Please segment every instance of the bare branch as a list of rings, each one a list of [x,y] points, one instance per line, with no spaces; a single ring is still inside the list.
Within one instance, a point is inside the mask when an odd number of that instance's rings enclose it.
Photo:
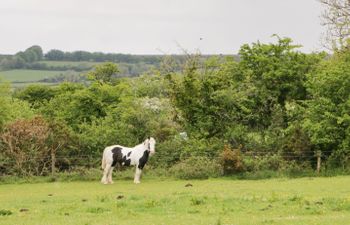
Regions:
[[[350,37],[350,0],[317,0],[326,7],[322,15],[322,25],[326,27],[327,31],[324,35],[325,44],[330,45],[333,50],[344,47],[346,45],[347,41]]]

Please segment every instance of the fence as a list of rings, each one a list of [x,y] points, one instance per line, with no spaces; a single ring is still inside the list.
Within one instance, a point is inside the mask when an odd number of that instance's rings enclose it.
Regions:
[[[73,156],[69,155],[65,156],[61,155],[48,155],[44,157],[32,157],[25,160],[23,164],[45,163],[48,167],[52,175],[54,175],[57,169],[62,170],[69,170],[77,167],[96,168],[100,168],[101,164],[101,157],[94,155],[79,155]],[[321,167],[322,159],[326,159],[333,151],[314,152],[316,151],[303,151],[298,154],[289,152],[274,154],[268,152],[262,151],[243,151],[240,153],[242,157],[250,157],[254,159],[265,158],[272,157],[277,155],[283,159],[288,160],[309,161],[315,161],[317,166],[316,170],[319,174]],[[173,161],[179,161],[187,158],[193,155],[190,153],[181,154],[177,152],[156,152],[155,157],[155,162],[166,161],[166,162]],[[194,154],[196,156],[200,156],[207,157],[213,160],[219,160],[222,156],[212,152],[213,151],[202,151],[202,152]],[[5,168],[9,166],[14,165],[18,162],[14,158],[0,159],[0,171],[1,173],[1,168]]]

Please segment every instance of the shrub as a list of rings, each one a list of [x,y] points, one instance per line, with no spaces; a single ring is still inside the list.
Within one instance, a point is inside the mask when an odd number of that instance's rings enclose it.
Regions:
[[[267,155],[263,156],[255,155],[245,155],[242,160],[245,170],[249,172],[253,172],[267,170],[277,171],[283,167],[286,163],[281,156],[280,156],[276,154],[272,155]]]
[[[236,172],[242,172],[244,169],[241,154],[240,148],[238,149],[230,149],[232,148],[228,145],[226,145],[225,144],[224,149],[220,156],[220,163],[222,167],[223,171],[223,172],[225,175],[230,174],[232,174]]]
[[[170,172],[173,175],[177,178],[184,179],[206,179],[210,177],[216,177],[222,174],[220,165],[215,160],[211,160],[207,157],[199,156],[192,156],[171,167]]]
[[[182,149],[181,158],[185,159],[189,157],[200,156],[204,156],[210,158],[216,158],[222,150],[224,146],[223,147],[223,142],[221,139],[215,138],[205,139],[207,138],[202,138],[200,139],[196,137],[192,137],[185,141]]]
[[[1,152],[0,159],[5,159],[5,165],[0,165],[0,173],[14,173],[18,175],[42,175],[47,174],[50,168],[51,164],[55,157],[57,152],[61,151],[67,144],[70,138],[68,131],[64,125],[54,121],[47,122],[41,117],[36,117],[32,119],[28,119],[18,120],[5,126],[4,131],[0,135],[0,147],[5,150]]]
[[[172,166],[179,162],[181,158],[181,154],[183,150],[185,144],[185,140],[184,140],[180,137],[175,136],[173,139],[164,141],[164,142],[157,143],[156,150],[156,154],[150,158],[150,164],[155,166],[156,167],[162,167],[167,168]]]
[[[343,170],[350,169],[350,150],[348,149],[339,149],[341,150],[334,151],[330,156],[327,161],[327,168],[333,169],[338,168],[342,168]]]

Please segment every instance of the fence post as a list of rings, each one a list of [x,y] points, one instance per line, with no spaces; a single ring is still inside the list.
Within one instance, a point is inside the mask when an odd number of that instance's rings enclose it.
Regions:
[[[317,151],[316,153],[317,161],[317,174],[321,173],[320,172],[321,166],[321,151]]]
[[[54,150],[51,150],[51,175],[54,176],[55,176],[55,170],[56,156]]]

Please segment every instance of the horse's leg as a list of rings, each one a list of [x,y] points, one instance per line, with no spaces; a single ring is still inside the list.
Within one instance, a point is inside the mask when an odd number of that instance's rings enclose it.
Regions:
[[[136,166],[136,169],[134,178],[134,182],[135,184],[139,184],[140,183],[140,179],[142,171],[142,170],[137,167],[139,166]]]
[[[106,184],[108,184],[108,179],[107,181],[108,177],[109,171],[111,167],[111,166],[112,165],[107,163],[105,166],[102,179],[101,178],[101,183]]]
[[[112,180],[112,174],[114,167],[111,166],[108,173],[107,180],[108,178],[108,183],[113,184],[114,182]]]

